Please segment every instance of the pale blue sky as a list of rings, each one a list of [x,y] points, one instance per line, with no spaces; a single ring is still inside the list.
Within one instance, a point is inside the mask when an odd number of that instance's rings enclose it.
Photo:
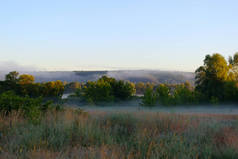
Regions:
[[[15,62],[21,65],[29,65],[50,70],[71,70],[94,69],[155,69],[189,71],[193,71],[201,64],[205,55],[217,52],[223,54],[226,58],[230,55],[238,51],[238,0],[119,0],[63,0],[2,0],[0,3],[0,61],[10,61]]]

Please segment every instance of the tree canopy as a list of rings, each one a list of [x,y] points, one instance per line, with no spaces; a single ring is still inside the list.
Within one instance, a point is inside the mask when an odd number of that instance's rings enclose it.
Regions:
[[[26,74],[23,74],[19,76],[18,82],[21,84],[30,84],[34,83],[35,79],[34,76]]]
[[[229,63],[227,62],[223,56],[217,53],[212,55],[206,55],[203,66],[200,66],[195,72],[195,78],[196,90],[203,93],[208,99],[215,98],[219,99],[220,101],[224,101],[226,100],[226,96],[224,90],[228,90],[224,87],[229,86],[225,83],[231,82],[236,83],[237,81],[237,75],[238,75],[236,71],[234,71],[234,67],[236,67],[236,65],[238,58],[238,54],[235,54],[233,58],[229,57]]]
[[[17,82],[19,74],[19,72],[15,71],[11,71],[13,72],[9,72],[5,77],[5,79],[6,81]]]

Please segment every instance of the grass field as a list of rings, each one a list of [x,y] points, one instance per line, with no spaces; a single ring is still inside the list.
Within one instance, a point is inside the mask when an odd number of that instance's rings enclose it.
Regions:
[[[14,112],[7,116],[0,116],[0,158],[3,159],[21,158],[38,159],[46,158],[69,159],[148,159],[228,159],[238,159],[238,115],[218,114],[181,114],[161,112],[133,112],[125,113],[119,112],[115,113],[102,111],[93,111],[85,112],[81,110],[68,108],[63,111],[50,111],[37,122],[33,122],[22,117],[19,112]]]
[[[136,105],[133,106],[129,105],[115,106],[116,105],[100,106],[81,106],[75,105],[75,108],[80,108],[86,111],[91,112],[100,111],[110,113],[120,112],[123,113],[127,112],[134,113],[138,113],[144,112],[149,113],[149,112],[154,113],[158,113],[158,112],[163,113],[167,113],[186,114],[219,114],[234,115],[238,115],[238,106],[236,105],[204,105],[198,106],[200,105],[174,106],[161,106],[147,107]]]

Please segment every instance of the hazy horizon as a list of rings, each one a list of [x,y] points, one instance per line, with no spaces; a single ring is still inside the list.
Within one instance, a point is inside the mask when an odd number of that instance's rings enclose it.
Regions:
[[[0,72],[9,72],[13,71],[24,72],[46,72],[69,71],[69,72],[76,71],[159,71],[178,72],[189,72],[193,73],[194,71],[185,70],[167,69],[162,69],[156,68],[158,69],[149,68],[129,67],[90,67],[84,67],[73,69],[58,68],[54,69],[50,69],[37,67],[33,65],[22,65],[13,61],[0,61]]]
[[[221,53],[226,59],[231,55],[238,51],[237,39],[238,33],[237,9],[238,1],[232,0],[225,1],[219,0],[206,0],[194,1],[184,0],[178,1],[172,0],[168,1],[152,0],[110,1],[106,0],[98,1],[94,0],[90,1],[79,1],[73,0],[67,1],[55,0],[49,1],[45,0],[39,1],[22,0],[22,1],[13,0],[0,2],[0,65],[1,69],[8,68],[12,69],[16,68],[24,70],[59,71],[90,70],[119,70],[124,69],[139,70],[144,69],[194,72],[196,68],[200,66],[206,54]]]

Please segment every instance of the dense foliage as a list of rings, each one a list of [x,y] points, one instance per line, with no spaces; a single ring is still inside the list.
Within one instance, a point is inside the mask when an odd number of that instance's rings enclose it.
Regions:
[[[48,98],[61,98],[64,93],[70,93],[74,92],[74,96],[79,97],[80,102],[84,104],[103,104],[115,102],[126,101],[133,99],[140,100],[142,105],[146,106],[165,105],[165,106],[172,105],[191,105],[205,103],[217,104],[222,103],[238,102],[238,52],[233,57],[229,57],[228,61],[221,55],[216,53],[212,55],[205,55],[204,64],[195,71],[195,83],[194,85],[187,82],[179,84],[160,84],[137,82],[139,83],[134,83],[104,76],[103,76],[96,81],[88,81],[85,83],[80,83],[76,81],[70,83],[58,81],[53,81],[41,83],[35,83],[34,76],[26,74],[19,75],[19,72],[13,71],[6,75],[5,81],[0,81],[0,94],[8,91],[12,91],[19,96],[26,97],[26,96],[35,98],[39,97]]]
[[[216,104],[221,103],[225,103],[238,102],[238,52],[233,57],[229,57],[229,62],[227,62],[223,56],[219,54],[207,55],[204,60],[204,65],[199,67],[195,72],[195,89],[187,82],[183,84],[179,84],[174,86],[163,84],[161,84],[153,89],[149,90],[151,92],[146,91],[142,100],[142,105],[150,106],[153,105],[180,105],[206,103]]]
[[[198,68],[195,73],[196,73],[196,91],[197,91],[203,94],[208,101],[215,99],[220,102],[237,102],[238,100],[238,82],[237,78],[238,74],[237,69],[238,62],[237,60],[238,54],[235,54],[233,58],[231,57],[229,58],[229,62],[228,64],[224,57],[219,54],[213,54],[212,56],[208,55],[205,57],[204,61],[204,65]]]
[[[89,81],[85,84],[84,84],[82,88],[77,91],[75,95],[79,97],[84,101],[91,104],[99,104],[107,102],[112,102],[124,100],[129,100],[135,93],[135,86],[133,83],[120,80],[119,81],[113,78],[109,78],[109,77],[104,76],[102,77],[96,81]]]
[[[183,84],[173,85],[171,85],[161,84],[155,87],[153,88],[155,89],[149,88],[147,89],[143,97],[142,98],[142,102],[141,104],[145,106],[149,106],[162,105],[166,106],[171,105],[186,105],[197,104],[199,97],[196,93],[191,85],[187,82]]]
[[[34,76],[26,74],[20,75],[19,77],[19,73],[15,71],[13,71],[6,75],[5,81],[0,81],[0,93],[2,93],[8,91],[12,91],[16,93],[17,95],[21,96],[38,97],[60,97],[63,95],[64,91],[64,86],[62,82],[60,81],[53,81],[42,83],[35,83],[34,80]]]
[[[8,116],[12,111],[19,112],[25,117],[29,119],[31,120],[29,121],[37,122],[42,114],[44,114],[48,109],[52,103],[48,101],[49,102],[45,102],[41,99],[43,98],[38,98],[22,97],[17,95],[13,92],[12,91],[8,91],[1,94],[0,95],[0,110],[1,114]]]

